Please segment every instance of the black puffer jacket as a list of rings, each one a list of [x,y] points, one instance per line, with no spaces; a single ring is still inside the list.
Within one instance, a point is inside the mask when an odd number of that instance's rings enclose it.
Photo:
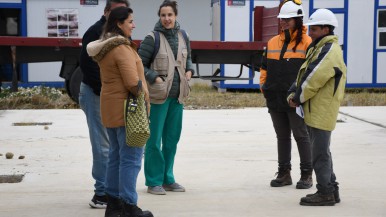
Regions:
[[[154,50],[154,41],[153,36],[147,35],[141,43],[139,50],[139,54],[143,62],[146,79],[149,83],[153,84],[158,76],[158,72],[154,71],[155,70],[150,69],[152,58]],[[178,33],[180,26],[178,22],[176,21],[174,29],[165,29],[159,21],[155,25],[154,30],[164,34],[173,52],[175,60],[177,58],[178,44]],[[179,74],[176,69],[175,71],[172,86],[169,93],[168,98],[178,98],[179,94],[180,86],[180,78]],[[191,71],[194,73],[190,52],[188,53],[186,66],[186,71]],[[189,38],[187,42],[188,50],[190,51],[190,43]]]
[[[94,24],[87,30],[82,39],[82,47],[80,57],[80,67],[83,74],[83,78],[82,82],[86,84],[92,88],[94,93],[99,96],[101,91],[100,70],[98,64],[94,61],[89,56],[86,49],[87,45],[91,42],[99,39],[102,33],[103,25],[105,24],[106,20],[105,16],[102,16],[101,19]]]

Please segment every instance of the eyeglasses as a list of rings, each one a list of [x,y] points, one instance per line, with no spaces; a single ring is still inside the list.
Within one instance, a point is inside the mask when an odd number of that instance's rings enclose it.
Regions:
[[[292,18],[280,18],[280,20],[287,23],[291,21]]]
[[[300,0],[285,0],[285,2],[284,3],[292,1],[294,3],[298,5],[301,5],[302,3],[302,1]]]

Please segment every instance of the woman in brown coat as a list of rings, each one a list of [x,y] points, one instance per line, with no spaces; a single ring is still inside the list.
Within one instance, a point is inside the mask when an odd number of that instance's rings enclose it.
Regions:
[[[97,61],[100,68],[102,85],[101,94],[101,116],[103,125],[106,127],[110,142],[109,159],[107,168],[106,185],[106,194],[108,199],[108,203],[105,216],[153,217],[152,213],[148,211],[143,211],[136,206],[138,196],[136,190],[137,177],[141,167],[143,152],[143,148],[136,148],[127,146],[124,119],[124,101],[127,97],[129,93],[137,94],[137,86],[140,79],[143,85],[142,89],[145,93],[145,99],[149,102],[148,92],[146,82],[144,76],[144,69],[134,43],[128,40],[131,36],[132,32],[135,27],[132,14],[132,9],[125,7],[119,7],[112,10],[105,26],[101,39],[90,43],[87,47],[87,51],[92,58]]]

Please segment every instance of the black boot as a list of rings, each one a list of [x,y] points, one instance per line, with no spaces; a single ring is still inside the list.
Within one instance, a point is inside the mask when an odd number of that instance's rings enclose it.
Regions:
[[[307,169],[309,170],[302,169],[301,172],[301,177],[299,181],[297,183],[296,188],[299,189],[307,189],[311,188],[313,184],[312,175],[312,169]]]
[[[335,187],[335,189],[333,193],[334,193],[335,201],[336,203],[340,203],[341,199],[340,201],[339,189],[338,184],[340,183],[336,183],[334,187]]]
[[[153,214],[149,211],[142,211],[138,206],[134,205],[128,204],[122,201],[123,207],[121,217],[153,217]]]
[[[281,187],[287,185],[292,185],[292,179],[290,173],[291,168],[287,168],[279,167],[279,171],[276,173],[277,175],[276,179],[272,180],[271,181],[270,185],[272,186],[270,187]]]
[[[331,193],[323,194],[319,191],[309,196],[303,197],[301,198],[300,205],[309,206],[331,206],[335,205],[336,202],[335,201],[334,193]]]
[[[335,189],[333,193],[334,195],[335,201],[336,203],[340,203],[341,199],[340,201],[339,189],[338,184],[339,183],[335,184]],[[306,197],[310,197],[314,195],[314,194],[307,194]],[[318,194],[319,192],[318,190],[315,194]]]
[[[105,195],[107,196],[107,205],[105,213],[105,217],[120,217],[122,210],[122,205],[120,199],[118,198],[113,197],[109,195]]]

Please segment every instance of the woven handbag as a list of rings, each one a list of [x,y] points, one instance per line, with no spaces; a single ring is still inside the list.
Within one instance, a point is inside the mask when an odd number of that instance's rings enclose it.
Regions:
[[[124,101],[124,114],[126,134],[126,142],[129,147],[143,147],[147,141],[150,135],[149,120],[147,110],[147,105],[145,101],[144,92],[140,90],[142,90],[142,83],[140,80],[138,83],[138,88],[137,93],[139,93],[138,97],[129,92],[128,98]]]

